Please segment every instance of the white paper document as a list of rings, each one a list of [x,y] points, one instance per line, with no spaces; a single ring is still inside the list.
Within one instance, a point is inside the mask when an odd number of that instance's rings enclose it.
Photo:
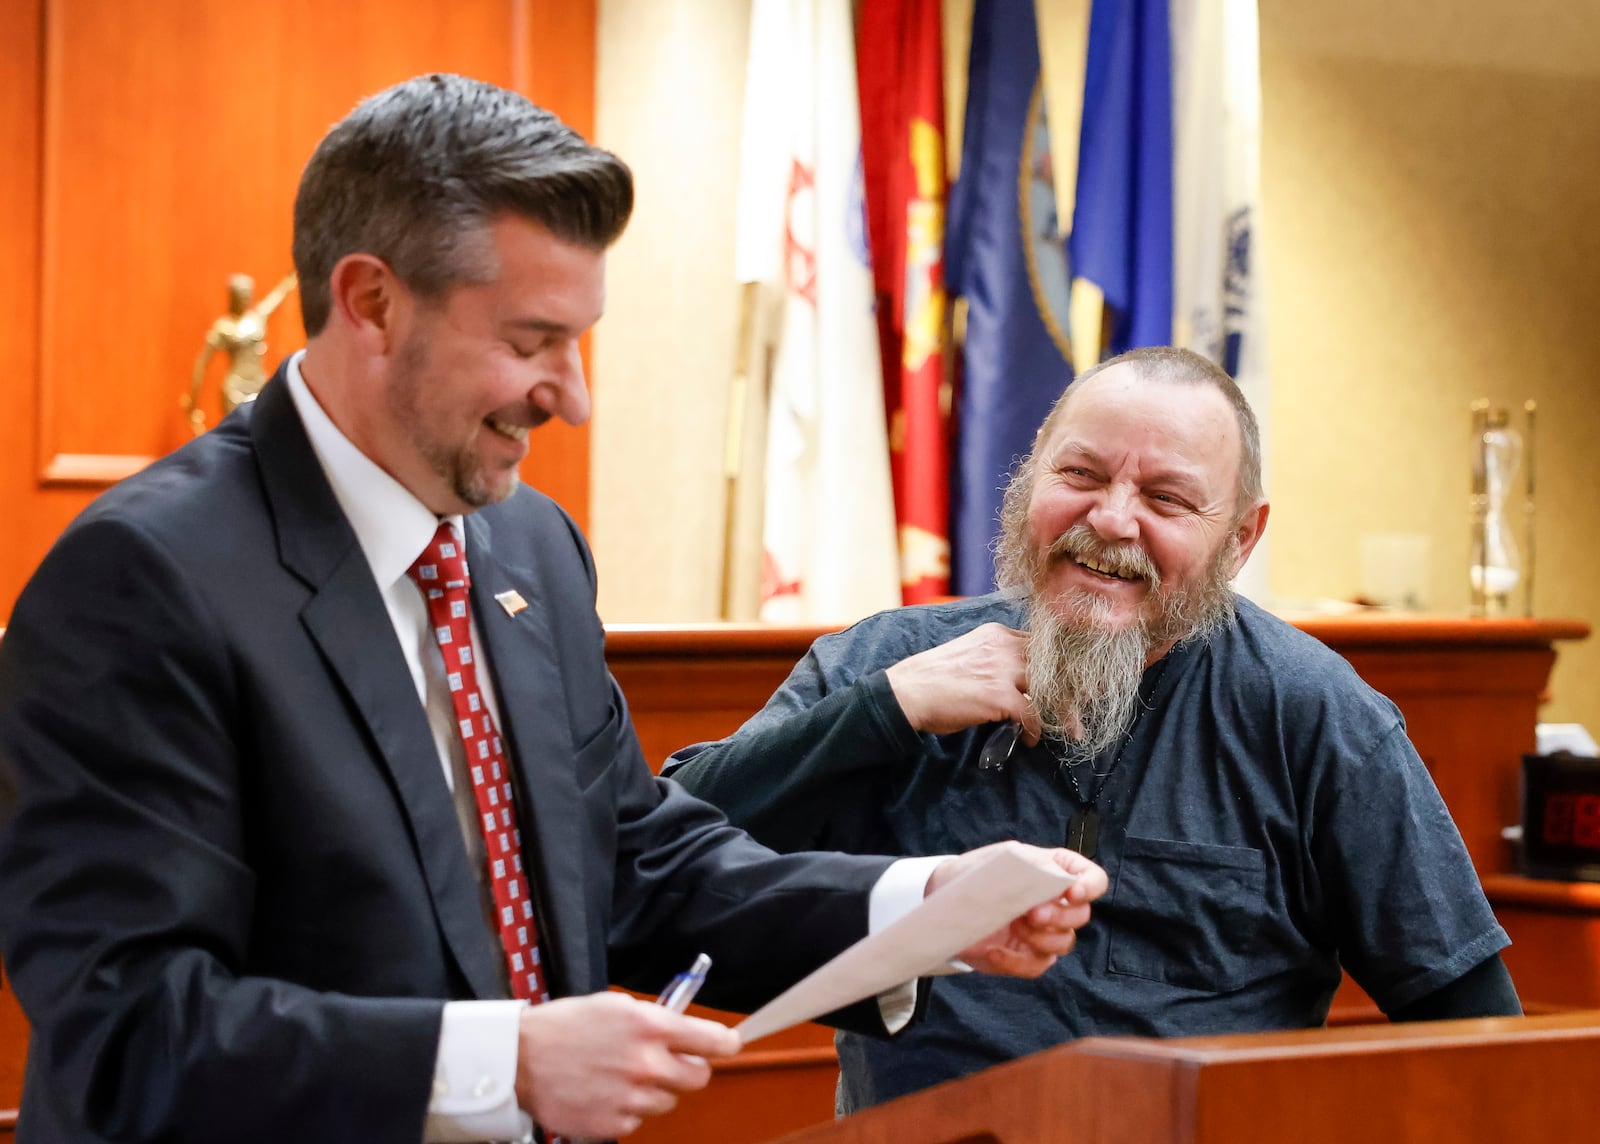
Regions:
[[[945,971],[946,963],[962,951],[1035,906],[1061,896],[1076,878],[1063,870],[1038,867],[1012,853],[1003,851],[941,888],[896,922],[861,940],[745,1019],[736,1029],[745,1044],[932,973]]]

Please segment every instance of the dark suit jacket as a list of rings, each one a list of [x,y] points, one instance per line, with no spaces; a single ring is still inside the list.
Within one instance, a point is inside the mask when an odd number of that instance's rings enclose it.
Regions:
[[[365,557],[322,474],[284,383],[277,381],[219,428],[101,496],[59,539],[19,600],[0,650],[0,952],[34,1029],[20,1130],[22,1140],[418,1141],[432,1079],[442,999],[496,996],[496,946],[488,930],[428,725]],[[466,519],[474,605],[517,767],[524,829],[552,991],[561,996],[600,990],[613,980],[652,990],[704,949],[715,961],[705,999],[734,1009],[759,1003],[865,933],[867,892],[887,862],[838,855],[778,857],[727,826],[719,814],[647,771],[621,695],[605,666],[590,554],[574,523],[545,496],[525,490]],[[492,598],[513,588],[531,605],[513,619]]]

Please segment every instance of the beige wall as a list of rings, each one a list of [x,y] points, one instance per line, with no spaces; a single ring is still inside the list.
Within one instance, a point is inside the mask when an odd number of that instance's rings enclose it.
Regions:
[[[1349,598],[1360,589],[1359,548],[1364,532],[1422,532],[1431,537],[1430,608],[1453,614],[1466,609],[1466,403],[1481,395],[1512,406],[1533,397],[1542,413],[1536,611],[1600,622],[1600,506],[1592,497],[1592,443],[1600,440],[1600,340],[1592,332],[1600,291],[1600,0],[1482,0],[1394,5],[1373,0],[1262,0],[1264,198],[1272,383],[1272,589],[1282,599]],[[733,196],[748,0],[601,0],[597,136],[635,165],[641,191],[637,218],[612,261],[610,313],[596,334],[593,535],[602,578],[601,608],[608,621],[707,620],[717,615],[722,528],[721,449],[738,298],[731,281]],[[1546,717],[1600,726],[1600,637],[1564,650]],[[756,547],[747,503],[739,599],[750,608]]]
[[[596,140],[623,155],[636,172],[637,213],[609,262],[607,316],[593,336],[594,405],[590,533],[601,574],[600,607],[606,621],[687,622],[717,618],[720,610],[724,504],[723,457],[728,389],[736,337],[739,291],[733,281],[734,205],[749,0],[605,0],[600,4]],[[757,593],[759,485],[745,481],[746,523],[742,536],[740,600],[753,617]],[[748,454],[759,454],[759,433],[750,432]],[[759,409],[745,418],[754,431]]]
[[[1594,498],[1594,443],[1600,440],[1600,272],[1600,3],[1487,3],[1409,6],[1266,0],[1262,7],[1263,161],[1273,411],[1272,587],[1280,598],[1352,597],[1360,588],[1359,547],[1363,532],[1417,532],[1431,536],[1430,609],[1453,614],[1466,610],[1468,403],[1479,396],[1516,408],[1532,397],[1540,409],[1536,613],[1600,621],[1600,503]],[[1600,642],[1563,648],[1546,717],[1600,726]]]

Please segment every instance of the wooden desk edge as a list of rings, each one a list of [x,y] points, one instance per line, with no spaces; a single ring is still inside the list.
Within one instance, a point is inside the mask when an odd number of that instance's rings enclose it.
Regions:
[[[1600,914],[1600,883],[1529,878],[1510,874],[1489,874],[1482,878],[1483,890],[1493,906],[1530,907],[1545,911]]]
[[[1379,614],[1318,615],[1299,613],[1280,613],[1278,617],[1331,646],[1404,646],[1482,644],[1501,646],[1546,646],[1552,642],[1585,639],[1592,630],[1587,622],[1574,619],[1544,618],[1477,618],[1454,616]]]
[[[1393,647],[1420,648],[1468,644],[1543,647],[1557,641],[1582,640],[1592,632],[1589,624],[1582,620],[1549,618],[1481,618],[1392,614],[1331,615],[1283,613],[1278,617],[1320,640],[1336,647]],[[792,653],[798,658],[817,637],[839,630],[836,626],[816,625],[792,626],[749,623],[720,622],[684,624],[612,624],[606,626],[608,655],[626,657],[653,655],[666,652],[735,655]]]
[[[1347,1027],[1165,1039],[1106,1037],[1083,1038],[1071,1044],[1078,1052],[1125,1058],[1153,1056],[1200,1066],[1292,1056],[1341,1056],[1349,1054],[1463,1047],[1481,1043],[1486,1036],[1517,1041],[1600,1039],[1600,1010],[1583,1010],[1528,1017],[1501,1017],[1401,1024],[1356,1025]]]

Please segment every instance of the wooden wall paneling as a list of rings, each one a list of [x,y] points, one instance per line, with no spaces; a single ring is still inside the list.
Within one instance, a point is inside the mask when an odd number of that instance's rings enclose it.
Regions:
[[[1539,880],[1501,874],[1484,878],[1484,890],[1513,943],[1502,955],[1528,1012],[1547,1011],[1558,1008],[1600,1008],[1600,884]]]
[[[6,34],[0,37],[0,218],[0,315],[0,408],[0,522],[6,527],[8,543],[0,560],[0,623],[22,584],[64,525],[87,503],[93,493],[82,489],[38,490],[37,478],[38,365],[44,0],[8,0]]]
[[[15,1124],[16,1112],[19,1109],[29,1032],[27,1023],[14,994],[5,987],[4,966],[0,964],[0,1136],[9,1135]]]
[[[607,661],[626,698],[647,761],[657,772],[672,752],[696,742],[722,738],[735,732],[775,691],[824,628],[777,628],[755,624],[720,624],[701,627],[629,624],[607,626]]]
[[[291,204],[300,171],[320,135],[361,97],[408,76],[432,70],[454,71],[525,89],[586,132],[593,125],[594,5],[544,0],[345,0],[336,4],[307,0],[143,0],[7,0],[21,18],[8,21],[0,119],[0,180],[10,232],[0,249],[7,330],[0,334],[7,405],[0,507],[25,525],[16,553],[0,575],[0,619],[53,537],[96,491],[189,439],[178,401],[211,322],[225,310],[227,274],[251,273],[261,296],[290,268]],[[588,431],[563,427],[541,432],[524,475],[555,495],[583,525],[588,515]],[[269,366],[303,343],[297,305],[291,298],[269,323]],[[215,421],[221,363],[214,363],[204,402]]]
[[[514,0],[512,86],[558,116],[587,139],[594,139],[597,23],[596,0]],[[575,427],[553,420],[538,431],[521,471],[524,480],[559,502],[586,531],[589,523],[591,446],[588,426]],[[593,385],[591,338],[586,335],[580,345],[585,374]]]
[[[274,90],[288,81],[279,64],[281,21],[270,17],[232,21],[218,5],[161,0],[134,7],[107,0],[51,0],[47,3],[40,426],[41,478],[107,484],[188,439],[177,402],[210,321],[223,310],[225,277],[234,270],[254,274],[261,294],[289,270],[287,206],[293,183]],[[286,351],[282,319],[273,322],[274,356]]]
[[[45,475],[81,478],[88,458],[99,458],[98,468],[138,469],[141,457],[165,453],[188,438],[176,404],[206,330],[225,305],[225,277],[234,270],[252,273],[262,294],[290,269],[291,203],[300,169],[326,126],[365,93],[429,67],[461,70],[506,83],[510,73],[507,0],[438,6],[421,0],[312,6],[262,4],[249,16],[215,0],[155,0],[133,7],[116,0],[51,0],[47,7],[41,432]],[[302,342],[290,306],[273,322],[273,360]]]

